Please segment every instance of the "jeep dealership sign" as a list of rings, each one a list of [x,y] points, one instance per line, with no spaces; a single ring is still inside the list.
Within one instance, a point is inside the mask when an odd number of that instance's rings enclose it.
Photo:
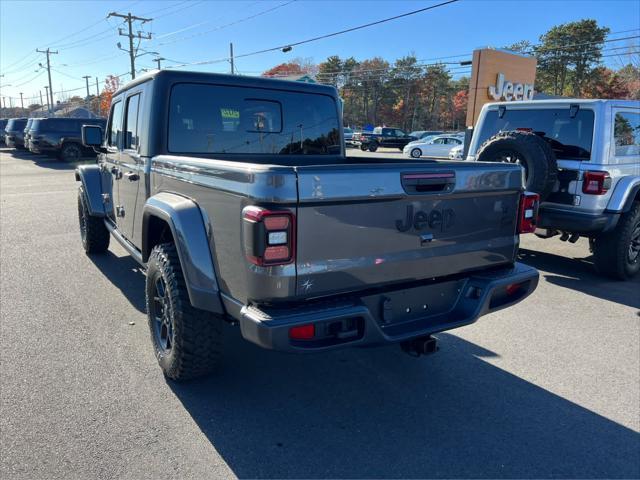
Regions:
[[[467,126],[473,126],[476,122],[483,105],[488,102],[503,101],[516,101],[529,100],[533,98],[537,62],[536,58],[507,51],[488,48],[475,50],[473,54],[467,114]]]
[[[534,88],[533,84],[514,83],[509,81],[505,81],[505,75],[502,73],[498,73],[496,84],[489,86],[488,91],[489,97],[496,101],[512,101],[529,100],[533,99]]]

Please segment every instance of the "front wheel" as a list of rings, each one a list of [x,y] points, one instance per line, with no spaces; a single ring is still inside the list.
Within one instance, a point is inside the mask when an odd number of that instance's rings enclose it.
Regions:
[[[218,364],[222,349],[222,331],[223,321],[222,317],[193,307],[190,302],[176,248],[171,242],[155,246],[149,257],[146,279],[146,306],[149,327],[156,357],[165,376],[174,380],[185,380],[207,374]]]
[[[367,149],[367,145],[363,143],[363,144],[360,145],[361,152],[362,151],[366,151]]]
[[[591,242],[596,266],[599,272],[610,277],[622,280],[629,280],[640,272],[640,201],[636,201],[629,212],[622,215],[615,229],[611,231],[598,236]]]
[[[376,151],[378,147],[377,144],[373,143],[368,146],[368,150],[371,152],[375,152]]]
[[[79,224],[82,244],[84,249],[87,254],[96,253],[103,253],[108,249],[110,241],[110,234],[104,223],[103,218],[90,215],[86,202],[84,191],[80,188],[78,191],[78,210]]]
[[[420,158],[422,154],[422,152],[419,148],[415,148],[411,150],[410,155],[413,158]]]

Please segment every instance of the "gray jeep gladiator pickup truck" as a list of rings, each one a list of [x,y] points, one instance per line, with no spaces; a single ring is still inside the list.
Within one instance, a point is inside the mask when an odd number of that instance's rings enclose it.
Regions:
[[[515,262],[520,233],[535,229],[537,195],[523,192],[521,166],[496,163],[435,162],[345,157],[339,99],[333,87],[270,79],[160,70],[138,78],[115,92],[105,133],[99,126],[83,125],[83,143],[99,151],[97,164],[80,166],[76,171],[81,239],[87,254],[105,252],[112,236],[146,269],[146,309],[155,353],[166,377],[180,380],[204,374],[216,364],[221,350],[223,321],[238,324],[244,338],[266,348],[292,352],[315,352],[344,347],[398,343],[410,354],[430,353],[436,349],[433,333],[470,324],[483,315],[513,305],[528,296],[538,286],[537,270]]]

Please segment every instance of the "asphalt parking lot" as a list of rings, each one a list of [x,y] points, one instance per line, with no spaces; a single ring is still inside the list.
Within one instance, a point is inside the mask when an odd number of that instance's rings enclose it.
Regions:
[[[88,257],[82,251],[77,224],[76,189],[72,166],[41,157],[0,148],[0,477],[5,478],[289,478],[524,477],[639,478],[640,470],[640,279],[622,284],[595,276],[585,240],[574,245],[527,235],[522,242],[521,260],[540,269],[542,282],[534,294],[516,307],[487,316],[472,326],[439,335],[441,352],[415,360],[394,347],[347,350],[314,356],[296,356],[265,351],[242,340],[234,327],[227,328],[225,359],[219,373],[205,380],[179,385],[165,381],[152,354],[144,309],[144,278],[136,264],[114,241],[108,254]],[[397,157],[401,152],[379,152]]]

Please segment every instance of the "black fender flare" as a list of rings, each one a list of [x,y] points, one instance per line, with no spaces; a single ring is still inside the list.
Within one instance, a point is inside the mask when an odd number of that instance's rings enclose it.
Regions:
[[[193,200],[173,193],[161,192],[147,199],[142,213],[142,262],[147,262],[153,246],[149,238],[150,225],[154,217],[164,221],[170,228],[177,250],[191,304],[196,308],[220,314],[225,312],[221,301],[218,282],[209,242],[210,224],[204,220],[203,215],[199,207]]]
[[[98,217],[105,217],[111,208],[111,203],[110,195],[107,199],[106,204],[102,194],[102,173],[99,165],[82,165],[75,169],[75,177],[76,181],[80,181],[85,194],[88,209],[90,215]]]

